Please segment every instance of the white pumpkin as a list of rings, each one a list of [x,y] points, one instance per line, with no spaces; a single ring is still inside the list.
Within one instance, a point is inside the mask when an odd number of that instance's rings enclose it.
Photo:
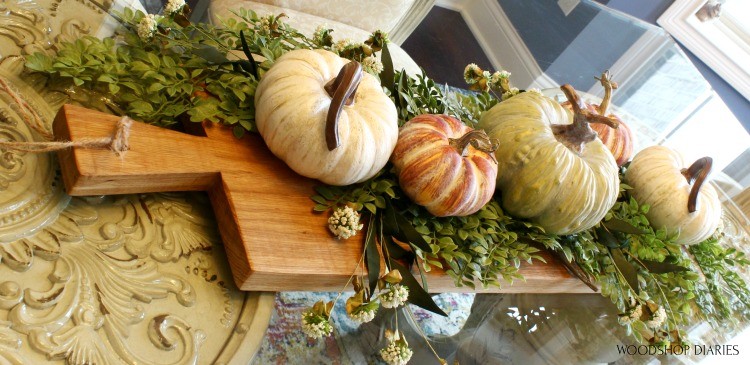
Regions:
[[[346,67],[351,62],[329,51],[321,50],[293,50],[280,57],[262,78],[256,90],[255,99],[255,115],[257,128],[271,151],[297,173],[333,185],[346,185],[363,181],[372,177],[385,166],[396,144],[398,133],[397,112],[394,104],[384,92],[378,80],[369,74],[361,72],[361,67],[356,62]],[[340,73],[342,83],[334,81]],[[337,93],[339,102],[333,99]],[[362,81],[356,86],[358,77]]]
[[[600,222],[616,201],[619,189],[618,168],[612,155],[588,125],[591,115],[581,108],[580,98],[568,84],[562,87],[571,102],[575,111],[574,116],[557,102],[538,93],[528,92],[522,93],[500,103],[482,115],[479,126],[486,130],[487,134],[498,141],[498,147],[495,153],[498,164],[498,176],[497,187],[501,192],[503,206],[510,214],[536,222],[549,233],[562,234],[572,234],[588,229]]]
[[[711,159],[707,157],[700,159],[687,169],[681,153],[664,146],[651,146],[641,151],[634,157],[625,174],[626,183],[634,188],[629,192],[635,200],[642,204],[650,204],[650,210],[646,215],[651,225],[657,228],[664,227],[669,234],[678,234],[677,243],[689,245],[698,243],[710,237],[718,227],[721,217],[721,204],[716,191],[710,184],[703,184],[711,166]]]

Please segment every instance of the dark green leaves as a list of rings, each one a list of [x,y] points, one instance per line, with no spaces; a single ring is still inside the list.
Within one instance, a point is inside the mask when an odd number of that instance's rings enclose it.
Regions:
[[[678,272],[689,271],[690,269],[686,267],[675,264],[664,262],[660,262],[648,260],[640,260],[645,269],[654,274],[661,274],[674,272]]]
[[[192,49],[192,53],[197,56],[213,64],[219,65],[221,64],[228,63],[229,61],[224,54],[214,47],[205,44],[201,44]],[[149,53],[150,56],[154,54]]]
[[[395,79],[394,68],[392,58],[388,47],[388,43],[384,43],[381,55],[381,60],[383,68],[379,76],[382,84],[386,89],[390,91],[392,95],[395,93],[394,84],[394,77]]]
[[[634,226],[626,221],[614,218],[607,221],[601,222],[608,230],[613,231],[631,234],[646,234],[647,232]]]
[[[436,304],[432,298],[422,287],[407,268],[396,261],[391,260],[391,264],[392,268],[397,269],[401,274],[403,278],[401,283],[409,288],[408,302],[415,305],[440,315],[447,317],[447,314]]]
[[[403,242],[409,243],[413,245],[421,250],[426,252],[430,252],[430,248],[420,233],[418,233],[412,224],[405,218],[401,214],[396,214],[395,219],[399,230],[395,237]]]
[[[257,79],[259,79],[259,75],[258,71],[257,66],[249,49],[249,47],[244,35],[243,31],[239,31],[239,37],[241,42],[242,50],[245,55],[247,59],[245,62],[240,63],[241,67],[247,72],[254,76]]]
[[[597,237],[602,244],[611,249],[623,247],[623,244],[614,234],[604,227],[598,227],[596,230]]]
[[[367,267],[368,274],[369,292],[373,294],[380,274],[380,257],[376,239],[376,233],[379,229],[377,220],[372,214],[369,219],[365,242],[365,260]]]
[[[625,257],[621,249],[617,248],[613,249],[610,249],[611,256],[614,263],[624,279],[635,293],[639,293],[640,291],[637,272],[635,268]]]

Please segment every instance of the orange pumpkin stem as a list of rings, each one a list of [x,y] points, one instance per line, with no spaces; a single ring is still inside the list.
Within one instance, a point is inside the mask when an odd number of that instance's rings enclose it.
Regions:
[[[354,97],[362,78],[362,67],[357,61],[352,61],[344,65],[336,77],[327,83],[324,88],[332,98],[327,114],[325,131],[327,147],[330,152],[339,147],[340,141],[338,131],[338,122],[343,105],[352,105],[354,102]]]
[[[711,170],[712,166],[712,157],[704,157],[695,161],[691,166],[686,169],[682,169],[681,172],[687,180],[689,184],[693,183],[688,199],[688,212],[693,214],[697,209],[697,200],[699,191]]]
[[[488,153],[492,157],[493,161],[497,162],[494,157],[494,153],[498,147],[497,141],[490,139],[484,130],[471,130],[463,135],[462,137],[456,139],[452,138],[449,138],[449,144],[458,151],[462,157],[466,157],[468,154],[468,149],[470,145],[476,149]]]
[[[604,88],[605,93],[601,103],[598,107],[597,110],[600,115],[606,116],[606,113],[611,101],[612,93],[613,90],[618,88],[618,84],[611,80],[611,75],[608,70],[603,72],[600,78],[596,78],[601,84]]]

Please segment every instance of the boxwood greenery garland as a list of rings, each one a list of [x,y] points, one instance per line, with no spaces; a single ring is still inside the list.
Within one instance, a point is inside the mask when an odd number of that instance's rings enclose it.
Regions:
[[[366,302],[372,308],[374,287],[401,284],[409,288],[408,302],[442,313],[427,294],[427,281],[415,279],[408,268],[413,265],[422,273],[439,267],[454,279],[457,286],[500,286],[522,278],[518,271],[521,262],[544,261],[539,254],[543,248],[557,255],[576,276],[611,299],[621,313],[621,323],[638,338],[659,344],[680,344],[687,339],[682,328],[695,318],[705,319],[715,326],[750,318],[750,291],[735,269],[750,264],[741,251],[720,246],[721,232],[701,243],[684,249],[662,230],[653,230],[645,216],[649,206],[641,206],[627,194],[629,187],[622,184],[619,200],[601,223],[590,230],[571,236],[552,236],[536,225],[505,215],[497,197],[478,212],[468,217],[436,218],[408,200],[400,191],[395,173],[389,165],[367,182],[344,187],[318,186],[312,198],[315,211],[324,212],[347,206],[363,215],[367,223],[365,255],[368,273],[365,283],[353,277],[357,294],[346,302],[349,309]],[[378,74],[397,106],[400,125],[421,113],[452,114],[474,128],[482,112],[518,92],[508,86],[506,72],[502,83],[492,82],[487,73],[470,64],[464,75],[477,92],[465,93],[447,90],[425,76],[393,71],[383,32],[375,32],[365,43],[333,42],[330,29],[321,28],[309,39],[284,23],[283,15],[259,17],[253,11],[241,10],[236,14],[239,20],[227,19],[219,26],[187,23],[187,12],[159,18],[126,9],[120,16],[123,26],[114,38],[85,37],[62,45],[55,55],[37,53],[27,57],[27,70],[48,75],[48,87],[73,95],[84,93],[98,100],[116,114],[126,114],[159,126],[170,126],[185,115],[193,122],[208,120],[233,126],[236,136],[255,131],[253,97],[258,78],[286,51],[303,48],[324,48],[360,62],[382,49],[383,68],[371,67],[369,71]],[[331,333],[327,318],[334,303],[319,303],[308,312],[315,333]],[[390,274],[384,278],[379,277],[381,255]],[[248,62],[252,54],[262,56],[262,62]],[[406,344],[396,336],[395,346]]]

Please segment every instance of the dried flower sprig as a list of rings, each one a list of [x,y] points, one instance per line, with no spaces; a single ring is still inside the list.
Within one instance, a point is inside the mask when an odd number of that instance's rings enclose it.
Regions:
[[[511,86],[509,80],[511,73],[505,70],[497,71],[493,73],[482,69],[473,62],[465,67],[463,74],[464,80],[469,86],[470,90],[494,93],[499,100],[505,100],[520,93],[520,90]]]

